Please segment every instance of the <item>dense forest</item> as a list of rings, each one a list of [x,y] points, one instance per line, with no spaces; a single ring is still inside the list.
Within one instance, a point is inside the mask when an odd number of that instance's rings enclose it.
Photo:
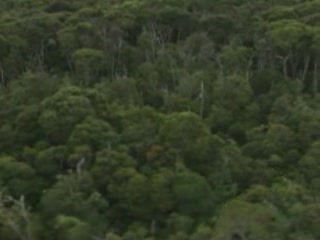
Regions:
[[[308,240],[320,240],[320,0],[67,0],[2,0],[0,4],[0,239],[5,240]]]

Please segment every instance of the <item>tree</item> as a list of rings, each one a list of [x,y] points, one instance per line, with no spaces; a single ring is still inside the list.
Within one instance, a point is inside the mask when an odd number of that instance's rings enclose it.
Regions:
[[[28,165],[22,162],[17,161],[14,157],[10,156],[2,156],[0,159],[0,184],[1,188],[5,188],[10,196],[17,198],[24,194],[29,201],[37,199],[38,195],[41,190],[41,183],[36,181],[40,180],[36,175],[35,170]]]
[[[77,125],[75,127],[69,138],[69,142],[71,146],[86,145],[90,146],[93,151],[101,150],[104,148],[110,148],[117,144],[119,138],[113,128],[106,122],[102,120],[89,117],[84,120],[84,122]]]
[[[26,240],[33,240],[35,232],[34,231],[34,226],[31,218],[31,214],[29,210],[26,205],[24,195],[20,196],[20,198],[16,199],[11,196],[7,196],[1,191],[0,198],[0,222],[1,226],[0,235],[5,238],[12,239],[12,235],[16,237],[15,239]],[[10,235],[6,236],[2,236],[3,227],[7,229]]]
[[[22,145],[35,143],[42,135],[42,133],[43,133],[38,121],[39,111],[39,106],[33,105],[29,105],[26,107],[17,115],[15,123],[15,131],[18,133],[16,137],[18,140]],[[29,133],[33,132],[33,134]]]
[[[51,142],[58,143],[64,143],[71,133],[73,129],[77,124],[81,122],[87,117],[92,115],[94,111],[89,99],[83,95],[83,91],[79,88],[75,87],[66,87],[61,89],[52,96],[48,97],[42,102],[39,120],[40,124],[43,128],[45,133]]]
[[[207,240],[212,239],[213,235],[212,230],[210,227],[203,225],[201,225],[197,227],[196,231],[192,234],[190,239],[193,240]]]
[[[80,219],[83,221],[88,222],[98,231],[103,228],[106,218],[105,214],[108,207],[108,201],[101,196],[95,189],[90,175],[84,171],[80,175],[72,173],[65,175],[61,175],[53,186],[45,191],[41,199],[40,205],[42,210],[42,216],[48,224],[52,223],[59,215],[64,215]]]
[[[125,152],[121,151],[109,150],[104,149],[96,153],[96,159],[91,171],[95,184],[101,193],[106,194],[107,190],[107,186],[115,179],[114,176],[117,171],[123,168],[134,168],[136,165],[136,161],[129,155]]]
[[[158,135],[159,129],[163,120],[162,115],[150,107],[134,107],[120,112],[119,114],[121,126],[121,136],[122,142],[129,146],[134,153],[142,160],[146,152],[147,148],[157,143],[158,139]]]
[[[54,146],[45,149],[39,152],[35,150],[36,152],[36,156],[35,156],[30,160],[29,161],[34,167],[35,171],[36,171],[38,176],[41,176],[42,180],[45,185],[51,184],[54,182],[56,175],[61,173],[65,171],[67,157],[68,155],[68,151],[66,147],[64,146]]]
[[[158,220],[163,220],[168,213],[174,209],[174,196],[171,187],[172,183],[172,179],[174,179],[174,172],[171,170],[163,168],[157,172],[152,175],[149,180],[150,186],[149,191],[151,204],[153,209],[152,212],[153,219]]]
[[[313,31],[313,41],[312,50],[315,51],[314,61],[313,64],[313,85],[312,83],[313,94],[316,96],[319,90],[319,84],[318,80],[319,76],[319,61],[320,41],[320,29],[318,28],[314,28]]]
[[[187,150],[187,153],[184,159],[187,166],[194,171],[198,172],[207,177],[211,174],[216,171],[222,171],[218,166],[220,161],[222,161],[222,150],[225,146],[225,141],[217,135],[209,135],[204,137],[203,137],[196,140],[190,149]]]
[[[199,138],[204,137],[210,135],[209,130],[206,126],[202,121],[200,117],[193,113],[189,112],[183,112],[179,113],[174,113],[169,115],[165,118],[164,122],[159,131],[159,135],[163,143],[167,145],[175,148],[183,153],[186,153],[188,149],[192,148],[192,146]]]
[[[60,239],[69,240],[84,240],[90,238],[90,228],[87,223],[84,222],[74,217],[62,215],[58,215],[60,216],[57,216],[56,221],[54,228],[58,231],[58,235]]]
[[[191,217],[183,215],[177,214],[178,213],[173,213],[172,215],[171,213],[167,220],[167,227],[171,234],[172,233],[182,233],[189,234],[192,230],[194,225],[194,221]]]
[[[214,212],[213,199],[213,193],[211,188],[207,182],[205,178],[198,174],[193,172],[185,171],[176,174],[172,180],[172,187],[175,201],[175,205],[178,213],[189,216],[196,217],[201,217],[210,216]]]
[[[99,72],[101,71],[103,64],[104,56],[102,51],[94,49],[83,48],[75,51],[72,56],[73,60],[75,66],[76,76],[79,80],[80,85],[84,85],[86,86],[91,85],[97,81],[99,77]]]
[[[300,47],[304,47],[303,41],[309,41],[311,32],[309,27],[300,22],[296,20],[291,20],[286,19],[275,21],[270,23],[270,27],[268,33],[267,33],[274,45],[280,49],[280,55],[276,56],[280,58],[282,65],[282,70],[285,78],[289,78],[289,73],[288,68],[290,63],[291,75],[293,77],[297,76],[297,61],[296,57]],[[305,61],[305,69],[308,69],[309,66],[310,56],[309,48],[305,53],[304,57]],[[305,76],[305,70],[301,79],[303,85],[304,84]],[[304,49],[306,50],[306,46]]]
[[[10,46],[8,41],[4,36],[0,36],[0,75],[1,83],[4,87],[6,83],[5,80],[5,73],[3,67],[3,60],[9,55],[10,51]]]
[[[301,173],[305,180],[311,185],[310,187],[314,188],[318,193],[319,191],[318,184],[320,179],[316,173],[317,172],[319,167],[317,163],[317,159],[318,159],[320,153],[319,149],[319,145],[320,145],[319,141],[315,141],[310,147],[304,156],[300,159],[299,164]]]
[[[263,204],[251,203],[239,200],[232,200],[224,205],[216,224],[214,234],[215,238],[220,240],[225,239],[269,239],[270,237],[274,239],[281,239],[282,236],[277,232],[271,231],[277,223],[277,218],[279,218],[279,214],[276,209],[269,205]]]
[[[312,197],[312,193],[301,185],[286,178],[280,179],[270,187],[262,186],[256,186],[245,193],[241,198],[252,203],[266,203],[273,207],[274,211],[278,211],[279,216],[278,221],[274,221],[274,232],[283,238],[286,236],[293,239],[297,239],[307,236],[313,238],[317,236],[318,232],[310,229],[313,229],[318,218],[316,217],[310,217],[311,212],[316,214],[318,210],[317,199]]]
[[[107,187],[111,198],[116,204],[114,207],[119,209],[123,216],[128,218],[133,217],[137,219],[145,220],[149,220],[151,217],[151,204],[149,200],[149,193],[150,185],[147,177],[142,174],[138,172],[133,168],[127,168],[120,168],[114,173],[113,177]]]

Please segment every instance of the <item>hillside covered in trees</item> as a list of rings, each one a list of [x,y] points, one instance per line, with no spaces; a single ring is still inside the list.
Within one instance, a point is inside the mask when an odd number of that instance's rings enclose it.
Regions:
[[[58,0],[1,0],[0,5],[0,240],[317,240],[320,236],[320,0]]]

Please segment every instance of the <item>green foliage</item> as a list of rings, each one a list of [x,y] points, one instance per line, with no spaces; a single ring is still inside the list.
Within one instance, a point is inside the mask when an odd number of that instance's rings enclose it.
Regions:
[[[34,170],[28,165],[22,162],[18,161],[12,157],[8,156],[2,156],[0,159],[0,184],[1,188],[6,190],[10,194],[15,197],[20,197],[20,195],[24,195],[33,200],[35,194],[39,191],[39,187],[40,183],[37,184],[37,177]]]
[[[36,155],[37,156],[30,156],[32,157],[31,161],[34,167],[34,168],[37,172],[37,174],[48,180],[50,179],[49,176],[51,176],[51,180],[52,180],[52,176],[56,176],[63,168],[65,164],[67,157],[68,152],[65,146],[53,146],[55,147],[50,147],[38,152],[35,149]],[[32,150],[34,149],[28,149],[30,150],[28,151]]]
[[[183,152],[185,152],[188,148],[189,150],[198,138],[204,137],[209,135],[209,131],[205,124],[201,120],[196,114],[189,112],[183,112],[179,113],[174,113],[167,116],[164,122],[159,131],[160,138],[164,143],[169,145]]]
[[[52,96],[49,97],[44,100],[41,105],[41,111],[39,119],[40,124],[43,128],[45,133],[50,139],[50,141],[55,142],[65,141],[66,138],[70,135],[72,130],[74,126],[82,121],[87,117],[93,114],[93,110],[89,99],[82,94],[83,92],[80,88],[74,87],[67,87],[60,90]]]
[[[0,239],[15,240],[103,240],[187,240],[320,239],[319,217],[320,97],[320,4],[319,0],[281,0],[277,1],[203,0],[8,0],[0,2]]]
[[[153,109],[149,107],[144,107],[142,108],[138,107],[136,108],[132,108],[127,110],[120,113],[120,119],[122,123],[121,126],[122,130],[121,133],[123,141],[126,145],[131,146],[136,151],[145,150],[146,147],[156,143],[159,129],[162,122],[162,115]]]
[[[319,168],[319,164],[318,166],[317,161],[319,159],[320,153],[319,148],[320,144],[319,141],[315,141],[310,147],[304,156],[300,159],[299,164],[301,173],[304,177],[308,183],[310,183],[312,188],[316,188],[314,189],[318,192],[320,192],[319,185],[318,185],[320,180],[317,173]]]
[[[208,215],[213,212],[214,208],[212,198],[213,200],[213,195],[212,191],[205,178],[198,174],[190,172],[182,172],[175,175],[173,179],[173,192],[175,199],[177,209],[179,213],[196,217],[199,216],[204,216]]]
[[[273,225],[280,224],[276,222],[279,215],[277,211],[270,206],[264,204],[260,204],[250,203],[244,201],[238,200],[233,200],[227,203],[223,208],[219,218],[215,227],[216,231],[215,235],[217,239],[247,238],[250,239],[268,239],[272,237],[274,239],[282,239],[278,232],[274,232],[273,230],[276,226]]]
[[[274,42],[276,46],[278,46],[283,49],[287,49],[291,47],[296,47],[299,42],[300,39],[302,39],[303,35],[308,34],[308,28],[301,23],[297,21],[293,20],[281,20],[272,23],[270,33],[269,33],[271,38]]]
[[[8,55],[10,51],[10,47],[8,39],[7,40],[4,36],[0,36],[0,61],[1,61]]]
[[[108,203],[93,187],[93,182],[90,176],[85,172],[80,175],[71,174],[60,177],[54,186],[44,192],[43,196],[40,203],[43,210],[43,216],[49,220],[54,220],[57,216],[62,215],[72,216],[95,224],[95,228],[99,229],[106,216],[100,214],[108,209]],[[50,206],[56,206],[53,208]]]
[[[75,70],[77,74],[76,78],[80,78],[80,84],[82,84],[89,85],[92,81],[96,81],[100,70],[103,65],[103,52],[98,50],[93,49],[81,48],[83,49],[76,50],[72,56],[74,62],[75,68]]]
[[[71,240],[82,240],[88,239],[90,235],[89,226],[85,223],[78,219],[74,217],[59,215],[56,219],[55,230],[56,228],[58,232],[62,232],[58,235],[60,235],[60,239]]]
[[[164,216],[170,211],[175,208],[174,207],[174,199],[173,194],[171,190],[171,181],[174,176],[173,172],[167,169],[162,169],[156,173],[152,175],[149,184],[150,184],[149,189],[150,198],[155,216],[156,217],[161,219]]]
[[[94,151],[113,146],[118,142],[118,137],[116,133],[108,123],[102,120],[97,119],[89,117],[84,120],[84,122],[76,125],[73,131],[70,136],[69,141],[72,146],[83,145],[87,145],[91,147]]]

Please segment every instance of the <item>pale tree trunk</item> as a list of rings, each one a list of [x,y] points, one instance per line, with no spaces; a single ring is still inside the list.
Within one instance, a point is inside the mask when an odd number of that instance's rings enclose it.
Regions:
[[[86,162],[86,158],[84,156],[83,159],[82,157],[78,163],[77,162],[76,169],[78,177],[82,176],[81,175],[81,171],[82,167],[85,163]]]
[[[150,232],[151,236],[154,236],[156,233],[156,221],[154,218],[151,222],[150,228]]]
[[[302,75],[302,82],[304,83],[306,79],[306,75],[307,75],[310,63],[310,59],[311,57],[309,53],[305,59],[304,63],[304,67]]]
[[[157,44],[156,35],[155,31],[153,27],[149,27],[152,29],[150,31],[147,26],[144,27],[144,32],[145,32],[151,36],[152,37],[151,46],[151,55],[147,49],[145,51],[145,56],[148,62],[153,62],[156,57],[156,51],[157,47],[156,46]]]
[[[153,23],[152,22],[151,27],[153,37],[158,45],[162,49],[164,49],[165,45],[170,38],[170,33],[167,31],[161,31],[161,29],[157,28],[157,26]]]
[[[277,58],[281,60],[282,64],[282,71],[285,78],[288,78],[288,71],[287,66],[289,58],[289,55],[288,55],[284,57],[280,56],[277,56]]]
[[[0,213],[1,217],[0,219],[0,223],[8,226],[20,240],[33,240],[33,239],[30,227],[31,226],[31,222],[25,205],[25,201],[24,196],[22,196],[17,200],[10,196],[3,196],[1,192],[0,195]],[[10,209],[6,207],[6,203],[9,203],[13,205]]]
[[[297,69],[298,65],[298,61],[296,60],[294,55],[292,53],[291,56],[290,60],[291,70],[291,76],[295,77],[294,78],[298,77],[297,74],[298,76]]]
[[[253,63],[254,55],[250,56],[250,57],[247,64],[246,75],[246,80],[249,81],[252,75],[252,71],[251,71]]]
[[[70,72],[73,76],[75,73],[75,71],[73,66],[72,59],[70,57],[66,57],[67,64]]]
[[[218,63],[219,70],[219,74],[218,78],[220,82],[221,81],[223,84],[224,76],[224,67],[222,63],[221,64],[221,59],[218,57],[215,58],[217,65]]]
[[[122,78],[123,74],[123,68],[122,63],[121,59],[122,61],[122,56],[123,42],[121,38],[120,38],[118,43],[117,50],[117,55],[118,53],[117,59],[117,63],[118,61],[117,65],[119,69],[117,71],[118,73]]]
[[[34,67],[36,68],[35,70],[40,72],[44,71],[44,66],[45,52],[45,48],[44,43],[45,42],[41,41],[41,45],[39,50],[34,53],[35,55],[33,60],[35,65]]]
[[[314,96],[317,96],[318,92],[318,86],[319,76],[318,72],[319,62],[319,58],[316,58],[314,63],[313,78],[313,92]]]
[[[286,79],[288,78],[288,74],[287,63],[289,59],[289,58],[287,55],[283,60],[282,64],[283,66],[283,73]]]
[[[114,80],[115,78],[115,59],[114,54],[112,54],[111,67],[111,79]]]
[[[204,112],[205,97],[204,90],[204,82],[202,79],[200,89],[200,117],[203,118]]]
[[[2,63],[0,63],[0,76],[2,85],[5,86],[6,85],[4,77],[4,71],[2,65]]]

